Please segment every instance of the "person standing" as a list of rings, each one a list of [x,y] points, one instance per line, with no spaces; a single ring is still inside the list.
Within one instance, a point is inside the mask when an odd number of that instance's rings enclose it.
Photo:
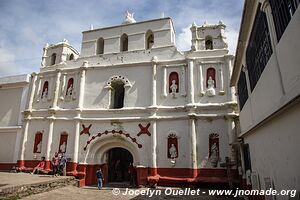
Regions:
[[[136,187],[136,170],[132,163],[131,162],[128,168],[128,172],[130,176],[130,186],[132,187]]]
[[[101,190],[103,185],[103,179],[104,181],[102,170],[101,172],[101,168],[98,168],[97,172],[96,170],[96,175],[97,179],[98,189]]]
[[[62,153],[59,165],[59,174],[65,176],[66,176],[66,167],[67,159],[64,153]]]
[[[57,176],[59,171],[59,166],[60,160],[57,152],[56,151],[52,159],[53,171],[53,176]]]

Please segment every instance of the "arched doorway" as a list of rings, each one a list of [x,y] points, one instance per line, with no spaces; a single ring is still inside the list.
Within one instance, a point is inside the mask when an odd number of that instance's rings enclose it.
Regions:
[[[107,153],[108,163],[108,182],[128,182],[130,179],[128,172],[128,168],[130,163],[133,163],[133,157],[131,153],[127,150],[123,148],[117,147],[118,148],[114,148],[110,149]]]

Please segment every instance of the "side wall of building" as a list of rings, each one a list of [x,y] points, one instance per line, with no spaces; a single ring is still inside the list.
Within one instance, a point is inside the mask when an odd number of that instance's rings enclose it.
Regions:
[[[299,171],[300,167],[299,156],[299,147],[300,135],[298,135],[300,114],[300,105],[299,103],[284,111],[262,126],[254,130],[252,134],[244,138],[244,142],[250,145],[250,154],[252,171],[258,174],[260,184],[262,189],[270,189],[265,187],[265,179],[270,178],[272,181],[276,190],[293,189],[300,190],[300,175]],[[278,196],[278,200],[284,197]]]
[[[8,77],[0,79],[0,95],[1,99],[0,112],[0,170],[9,170],[16,165],[20,151],[20,147],[22,136],[22,116],[21,112],[24,110],[27,97],[28,90],[29,84],[29,75],[19,75],[21,76]]]

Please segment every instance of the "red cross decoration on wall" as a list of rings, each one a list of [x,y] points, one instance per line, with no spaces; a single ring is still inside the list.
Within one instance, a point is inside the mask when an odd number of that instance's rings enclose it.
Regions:
[[[85,134],[87,134],[89,137],[91,135],[90,132],[89,132],[92,125],[91,123],[88,127],[84,127],[86,126],[83,124],[82,125],[83,129],[80,133],[80,135]]]
[[[138,125],[140,129],[140,132],[136,135],[139,136],[143,134],[148,134],[146,135],[151,136],[151,134],[148,129],[150,127],[150,123],[148,123],[145,128],[142,124],[138,124]]]

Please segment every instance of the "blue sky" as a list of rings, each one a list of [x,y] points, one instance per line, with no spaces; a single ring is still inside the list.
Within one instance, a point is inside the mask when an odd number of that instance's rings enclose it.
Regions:
[[[121,24],[124,18],[124,14],[126,10],[134,12],[135,21],[140,21],[158,18],[163,14],[172,18],[176,29],[177,45],[178,49],[183,50],[189,50],[191,37],[189,28],[194,21],[197,25],[201,25],[206,21],[211,24],[218,23],[221,19],[227,26],[226,33],[229,45],[230,53],[234,55],[236,46],[242,11],[244,0],[187,0],[183,1],[175,0],[112,0],[108,1],[100,0],[46,0],[0,0],[0,77],[10,75],[14,75],[34,72],[39,71],[42,53],[42,49],[45,43],[56,43],[62,41],[65,37],[79,52],[81,48],[82,31],[89,29],[91,24],[96,28],[117,25]]]

